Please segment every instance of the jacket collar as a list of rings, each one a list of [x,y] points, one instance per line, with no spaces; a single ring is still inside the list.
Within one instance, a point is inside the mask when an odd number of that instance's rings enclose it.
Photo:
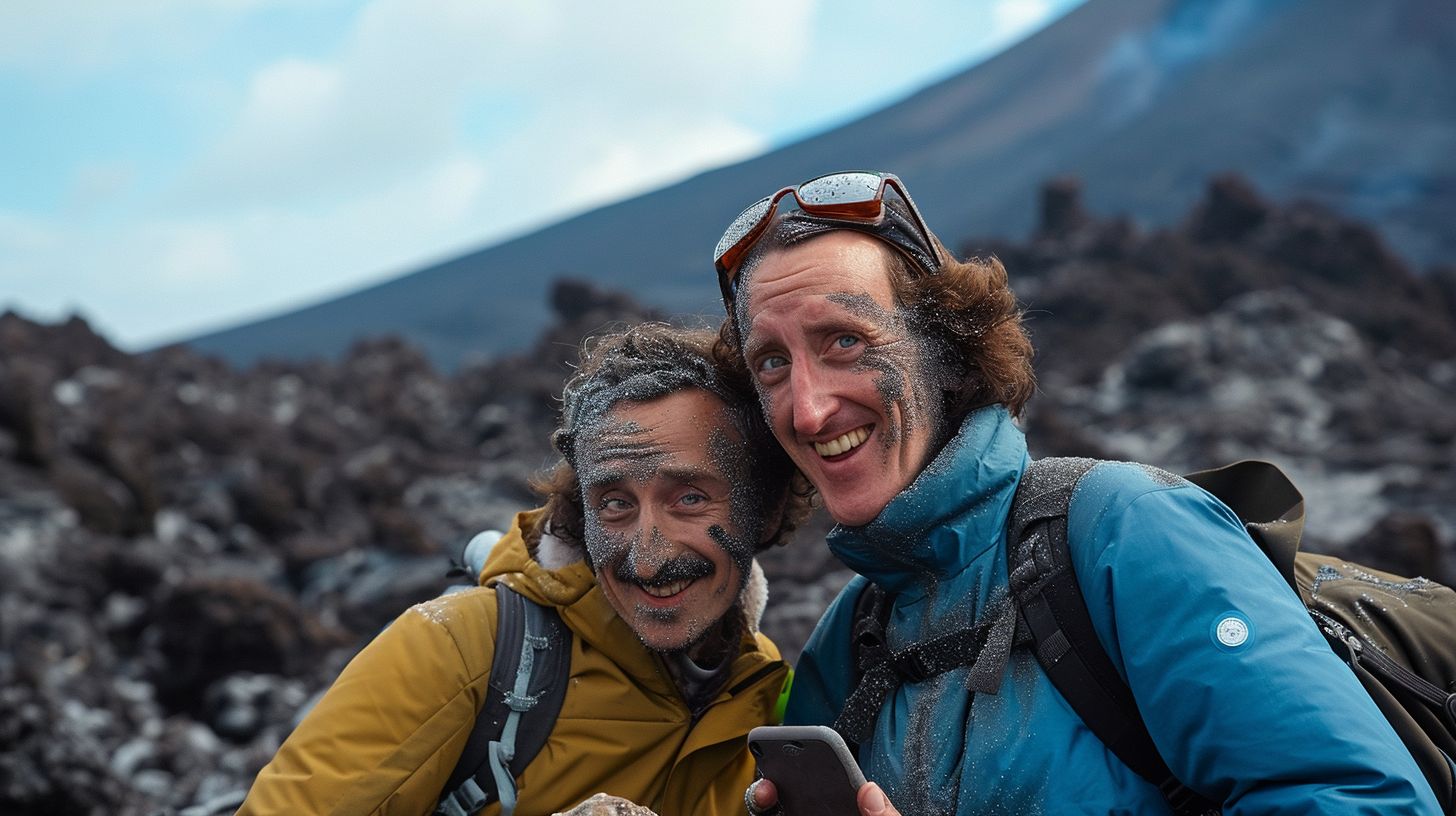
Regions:
[[[907,488],[891,500],[873,521],[861,527],[835,527],[828,536],[829,548],[843,563],[893,594],[920,595],[936,583],[961,573],[970,563],[1004,538],[1006,519],[1019,477],[1027,460],[1026,442],[1003,405],[977,409],[965,418],[960,429]]]

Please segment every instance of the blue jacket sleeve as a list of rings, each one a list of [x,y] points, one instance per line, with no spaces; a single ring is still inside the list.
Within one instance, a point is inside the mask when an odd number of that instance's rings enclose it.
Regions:
[[[867,584],[866,578],[855,576],[834,600],[816,625],[796,665],[794,679],[784,719],[786,725],[832,725],[848,696],[853,675],[850,648],[855,600]]]
[[[1094,543],[1074,550],[1075,569],[1104,646],[1123,672],[1161,754],[1182,782],[1223,805],[1227,815],[1276,813],[1405,814],[1439,813],[1439,808],[1414,760],[1355,678],[1318,633],[1300,601],[1227,508],[1205,492],[1186,483],[1155,484],[1104,466],[1086,475],[1068,517],[1070,540]]]

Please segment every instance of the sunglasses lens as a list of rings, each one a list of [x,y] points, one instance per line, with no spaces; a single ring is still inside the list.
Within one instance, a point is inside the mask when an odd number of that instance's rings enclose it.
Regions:
[[[805,183],[798,188],[798,196],[805,203],[811,205],[826,205],[864,202],[874,200],[880,188],[882,177],[878,173],[852,172],[824,176]]]
[[[762,220],[771,206],[771,197],[766,197],[751,205],[742,212],[734,219],[718,242],[714,252],[714,258],[715,264],[746,235],[754,229]]]

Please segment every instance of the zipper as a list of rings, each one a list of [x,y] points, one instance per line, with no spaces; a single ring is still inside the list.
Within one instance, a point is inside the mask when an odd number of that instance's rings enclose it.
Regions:
[[[1311,611],[1327,636],[1343,644],[1349,654],[1348,661],[1352,666],[1363,666],[1435,708],[1448,718],[1456,708],[1453,704],[1454,695],[1450,694],[1393,659],[1378,648],[1369,645],[1363,638],[1327,615]]]

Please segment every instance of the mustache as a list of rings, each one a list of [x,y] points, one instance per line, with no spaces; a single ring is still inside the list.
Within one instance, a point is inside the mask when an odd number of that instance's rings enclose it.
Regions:
[[[708,559],[694,553],[684,552],[665,562],[653,576],[647,579],[640,579],[630,565],[631,557],[619,559],[612,567],[612,574],[616,579],[625,583],[636,583],[646,586],[663,586],[677,581],[692,580],[709,576],[714,572],[714,566]]]

